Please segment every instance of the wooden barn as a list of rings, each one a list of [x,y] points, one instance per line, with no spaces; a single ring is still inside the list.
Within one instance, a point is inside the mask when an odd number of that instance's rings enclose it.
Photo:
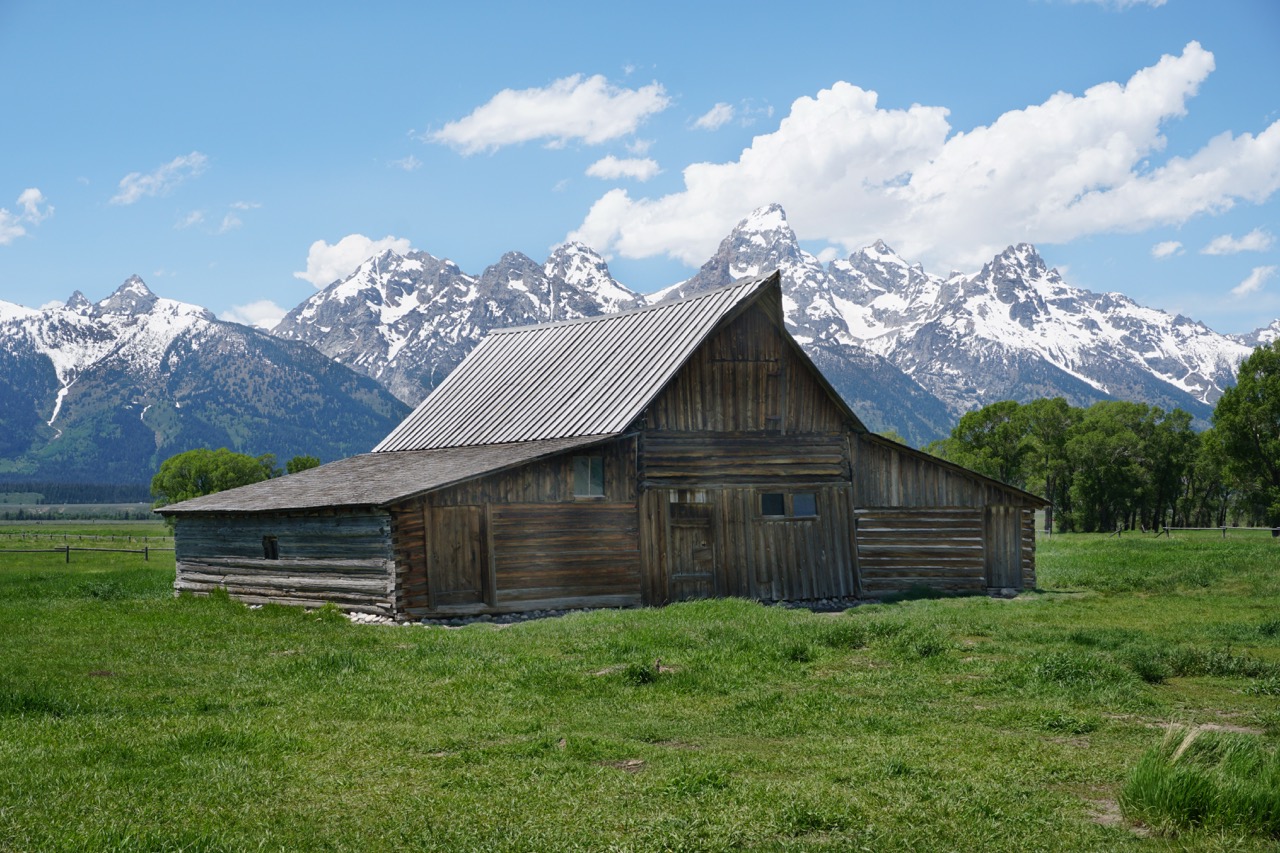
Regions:
[[[620,314],[492,332],[374,451],[288,476],[163,507],[158,511],[176,518],[177,590],[204,593],[220,587],[245,602],[334,603],[345,609],[409,618],[567,608],[651,605],[717,595],[773,600],[876,597],[922,585],[950,592],[1006,592],[1035,586],[1033,516],[1044,500],[869,432],[785,330],[777,273],[680,300]]]

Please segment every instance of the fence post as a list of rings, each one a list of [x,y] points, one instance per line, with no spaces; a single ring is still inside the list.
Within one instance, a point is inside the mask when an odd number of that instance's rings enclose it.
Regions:
[[[144,561],[149,561],[149,546],[144,546],[143,552],[144,556]]]
[[[1224,525],[1222,528],[1222,538],[1225,540],[1227,532],[1227,527]]]
[[[70,559],[70,551],[71,549],[69,545],[64,545],[65,562],[69,565]]]

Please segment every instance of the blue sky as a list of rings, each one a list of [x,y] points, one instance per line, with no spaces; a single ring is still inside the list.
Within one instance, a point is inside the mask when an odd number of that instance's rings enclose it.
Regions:
[[[1125,293],[1145,304],[1187,314],[1222,332],[1248,331],[1280,316],[1280,2],[1182,0],[769,3],[726,2],[617,4],[58,3],[0,0],[0,49],[11,71],[1,99],[9,120],[0,151],[0,299],[35,307],[80,291],[96,301],[136,272],[160,295],[204,305],[223,316],[261,321],[290,308],[382,246],[426,250],[476,274],[511,249],[540,259],[571,235],[606,253],[616,279],[648,292],[688,276],[738,220],[762,203],[781,202],[805,247],[824,258],[843,256],[879,237],[932,272],[971,271],[1008,243],[1030,242],[1077,287]]]

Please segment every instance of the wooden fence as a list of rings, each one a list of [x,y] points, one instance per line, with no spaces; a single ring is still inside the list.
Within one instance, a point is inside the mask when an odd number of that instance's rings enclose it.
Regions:
[[[65,555],[65,562],[70,563],[70,556],[72,551],[89,552],[101,552],[143,554],[144,561],[149,561],[150,552],[174,552],[174,547],[161,547],[145,546],[140,549],[106,548],[88,547],[65,545],[61,547],[41,549],[30,549],[0,548],[0,556],[18,553],[60,553]]]

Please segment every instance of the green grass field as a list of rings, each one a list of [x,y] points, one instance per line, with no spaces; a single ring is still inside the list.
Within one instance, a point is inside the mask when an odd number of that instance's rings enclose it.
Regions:
[[[1040,591],[1011,600],[963,598],[862,606],[842,614],[815,614],[731,600],[688,603],[655,610],[584,613],[504,627],[478,623],[461,629],[353,625],[337,614],[270,607],[251,611],[227,599],[172,598],[172,556],[112,554],[0,555],[0,850],[1076,850],[1135,849],[1276,850],[1275,830],[1239,808],[1195,811],[1177,799],[1245,782],[1245,795],[1280,798],[1276,752],[1280,737],[1280,542],[1252,539],[1057,536],[1040,544]],[[1170,757],[1192,730],[1202,733],[1182,756]],[[163,527],[143,525],[135,535],[163,535]]]

